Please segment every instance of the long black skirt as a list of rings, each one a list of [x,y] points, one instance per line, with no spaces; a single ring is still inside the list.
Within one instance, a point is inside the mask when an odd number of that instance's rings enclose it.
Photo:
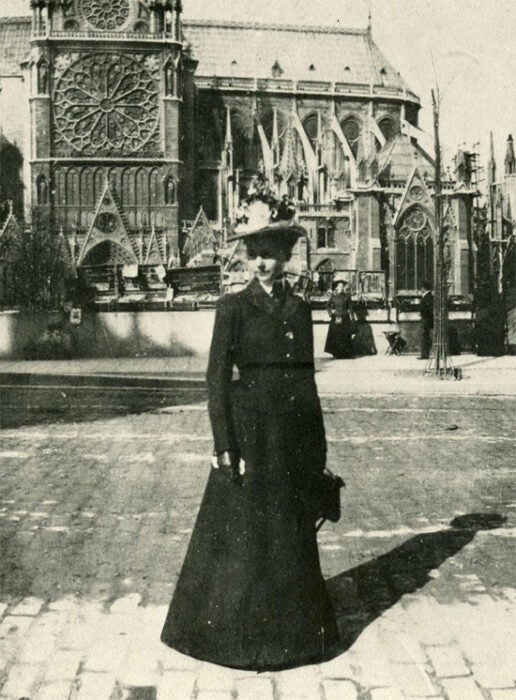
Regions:
[[[187,655],[221,665],[252,670],[279,669],[316,661],[325,657],[338,641],[336,621],[321,572],[314,523],[305,513],[295,487],[295,479],[300,469],[313,468],[324,449],[322,421],[310,415],[270,414],[240,410],[235,425],[239,445],[246,464],[242,484],[235,482],[229,469],[212,469],[194,529],[161,636],[164,643]]]
[[[336,359],[350,359],[354,357],[353,348],[353,336],[352,338],[353,324],[349,318],[344,318],[341,323],[337,323],[334,317],[329,324],[328,331],[324,351],[332,355]]]

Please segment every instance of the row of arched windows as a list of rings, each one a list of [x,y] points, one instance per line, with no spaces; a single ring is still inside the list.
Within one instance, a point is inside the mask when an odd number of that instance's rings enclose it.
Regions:
[[[158,207],[164,205],[173,205],[177,203],[177,181],[173,173],[165,173],[156,167],[150,170],[143,168],[112,168],[107,170],[103,168],[73,168],[56,171],[56,205],[61,206],[88,208],[95,207],[104,190],[107,181],[119,204],[124,207]],[[48,184],[44,175],[40,175],[37,180],[37,196],[38,204],[48,204]]]
[[[231,113],[231,127],[234,167],[251,170],[255,167],[261,156],[261,146],[259,136],[253,120],[249,115],[236,108]],[[325,154],[325,165],[332,170],[341,171],[346,169],[346,162],[341,143],[334,131],[326,128],[322,129],[322,141],[319,145],[319,116],[313,112],[302,121],[303,128],[315,152],[319,151],[319,147]],[[226,129],[224,121],[226,117],[205,109],[201,114],[200,145],[201,157],[206,160],[219,160],[223,146]],[[275,118],[273,112],[266,113],[261,120],[266,137],[271,147],[274,147],[275,122],[279,143],[280,153],[283,153],[287,139],[291,139],[294,159],[303,159],[303,152],[298,133],[293,127],[289,116],[277,110]],[[358,115],[349,115],[340,122],[341,129],[354,156],[357,157],[364,124]],[[378,120],[377,124],[386,141],[391,140],[399,131],[399,125],[394,116],[385,115]],[[377,142],[378,149],[381,143]]]
[[[155,168],[149,171],[144,168],[107,169],[103,168],[75,168],[66,169],[56,171],[54,201],[59,225],[81,228],[89,228],[97,206],[104,192],[107,180],[111,192],[124,217],[125,222],[129,227],[148,226],[154,225],[161,226],[166,211],[162,208],[177,205],[178,181],[172,172],[167,173]],[[35,181],[35,203],[41,207],[50,203],[50,184],[45,174],[40,174]]]

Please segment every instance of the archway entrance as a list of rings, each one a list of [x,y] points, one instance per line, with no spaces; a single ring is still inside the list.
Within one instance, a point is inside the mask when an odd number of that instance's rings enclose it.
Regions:
[[[325,259],[317,266],[316,271],[318,274],[318,281],[317,285],[320,293],[325,293],[331,291],[335,269],[334,263],[330,259]]]
[[[110,240],[106,240],[96,245],[88,251],[81,264],[82,267],[95,266],[107,266],[135,264],[135,258],[126,250],[118,244]]]
[[[114,301],[126,293],[140,290],[137,278],[138,274],[136,259],[130,252],[111,240],[106,240],[96,245],[88,251],[78,269],[79,276],[81,283],[94,292],[95,300]],[[124,266],[132,266],[136,269],[131,271],[130,276],[124,275]]]

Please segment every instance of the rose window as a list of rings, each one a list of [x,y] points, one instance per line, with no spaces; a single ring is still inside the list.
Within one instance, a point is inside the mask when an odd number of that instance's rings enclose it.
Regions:
[[[420,201],[424,196],[424,192],[423,188],[419,185],[413,185],[410,190],[410,194],[414,200]]]
[[[114,30],[124,25],[128,19],[130,10],[129,0],[80,0],[80,10],[85,20],[91,25],[97,29],[102,30]]]
[[[421,231],[425,226],[427,222],[427,218],[423,211],[419,209],[415,209],[407,216],[405,222],[411,231]]]
[[[98,217],[96,223],[96,227],[102,232],[107,234],[112,233],[116,230],[118,221],[116,215],[110,212],[102,212]]]
[[[156,82],[146,68],[128,57],[111,54],[86,56],[72,64],[57,81],[54,102],[55,123],[61,137],[77,151],[98,154],[138,151],[156,134],[158,119],[158,94]]]

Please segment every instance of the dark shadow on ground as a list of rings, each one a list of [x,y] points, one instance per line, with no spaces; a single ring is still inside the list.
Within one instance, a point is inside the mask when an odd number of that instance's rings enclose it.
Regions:
[[[71,375],[59,376],[28,374],[1,374],[0,379],[0,429],[13,429],[23,426],[56,423],[81,423],[158,410],[164,407],[203,403],[207,401],[206,385],[202,378],[189,379],[164,377],[86,376]]]
[[[344,572],[327,581],[328,586],[338,623],[341,643],[339,648],[331,656],[335,657],[349,649],[366,627],[385,611],[397,603],[404,594],[412,593],[418,590],[431,580],[429,572],[440,567],[446,560],[458,552],[473,539],[477,532],[502,527],[506,521],[505,517],[495,514],[474,513],[454,518],[450,523],[451,529],[415,536],[389,552],[371,561]]]

